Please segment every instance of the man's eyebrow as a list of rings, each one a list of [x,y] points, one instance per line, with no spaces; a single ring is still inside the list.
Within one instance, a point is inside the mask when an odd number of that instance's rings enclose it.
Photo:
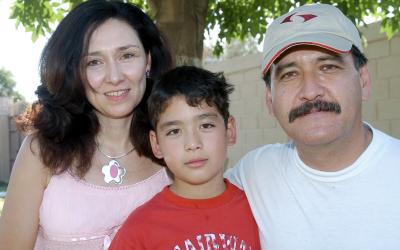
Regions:
[[[317,61],[320,62],[330,60],[336,61],[341,63],[345,62],[344,61],[343,55],[334,53],[335,54],[330,54],[321,56],[317,58]],[[296,62],[287,62],[289,63],[276,64],[272,66],[275,66],[275,75],[279,75],[285,68],[296,66]]]
[[[289,63],[284,63],[276,65],[275,66],[276,70],[275,71],[275,75],[278,75],[286,68],[295,66],[297,64],[294,62],[287,62]]]
[[[330,60],[336,61],[342,63],[344,62],[344,58],[343,57],[341,54],[336,54],[336,53],[334,54],[324,55],[317,58],[318,63],[319,62],[323,61]]]

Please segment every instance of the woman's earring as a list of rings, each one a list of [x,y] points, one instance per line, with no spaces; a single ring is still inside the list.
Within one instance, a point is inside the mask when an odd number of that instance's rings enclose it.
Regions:
[[[150,71],[148,70],[146,70],[145,74],[146,78],[150,78]]]

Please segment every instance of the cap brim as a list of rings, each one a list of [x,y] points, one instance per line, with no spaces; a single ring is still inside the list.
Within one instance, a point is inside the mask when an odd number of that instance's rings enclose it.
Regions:
[[[320,33],[316,34],[310,34],[297,36],[294,38],[286,40],[282,42],[276,46],[266,53],[263,59],[262,64],[263,67],[262,74],[265,75],[269,69],[271,65],[283,52],[292,47],[300,45],[311,45],[321,47],[332,51],[338,53],[346,53],[350,51],[352,46],[352,42],[342,37],[336,35],[328,34],[323,34]]]

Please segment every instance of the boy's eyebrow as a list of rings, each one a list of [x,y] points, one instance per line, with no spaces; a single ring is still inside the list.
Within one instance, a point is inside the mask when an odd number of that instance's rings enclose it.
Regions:
[[[139,45],[131,44],[127,44],[129,45],[121,46],[116,48],[117,51],[123,51],[128,49],[133,48],[139,49],[140,47]],[[93,56],[101,54],[101,52],[99,51],[93,51],[89,53],[85,56]]]
[[[168,121],[161,124],[160,125],[160,130],[163,130],[168,127],[173,126],[174,126],[180,123],[178,120],[171,120],[173,121]]]
[[[200,120],[206,118],[214,118],[218,117],[218,114],[217,114],[213,112],[208,112],[210,113],[205,113],[198,116],[199,121]]]
[[[168,127],[177,125],[183,122],[179,120],[170,120],[172,121],[167,121],[163,123],[161,123],[159,127],[161,131],[162,130]],[[218,116],[218,114],[213,112],[208,112],[210,113],[205,113],[201,114],[196,117],[197,120],[201,120],[207,118],[217,118]]]

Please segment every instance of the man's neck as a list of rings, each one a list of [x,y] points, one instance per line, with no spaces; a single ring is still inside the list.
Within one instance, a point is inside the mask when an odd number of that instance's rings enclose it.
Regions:
[[[372,132],[368,126],[364,125],[358,134],[352,137],[348,137],[341,140],[340,139],[336,142],[332,142],[328,144],[312,146],[303,145],[296,143],[296,146],[299,156],[304,163],[310,167],[317,170],[329,172],[335,172],[344,169],[353,164],[366,149],[372,140]]]

